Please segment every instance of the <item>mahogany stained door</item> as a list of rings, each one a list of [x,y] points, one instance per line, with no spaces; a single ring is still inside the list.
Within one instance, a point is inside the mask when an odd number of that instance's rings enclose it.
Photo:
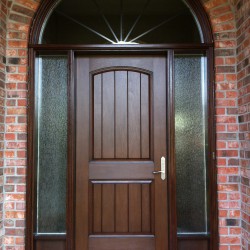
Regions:
[[[166,157],[166,57],[162,56],[77,56],[76,61],[76,188],[75,211],[75,250],[141,250],[168,250],[168,226],[167,179],[162,180],[160,174],[153,175],[153,171],[160,171],[161,157]]]

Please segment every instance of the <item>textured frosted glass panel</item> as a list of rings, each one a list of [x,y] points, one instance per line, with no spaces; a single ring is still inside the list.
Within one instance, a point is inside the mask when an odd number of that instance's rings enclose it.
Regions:
[[[206,165],[206,138],[207,138],[205,106],[206,100],[206,95],[205,91],[206,87],[205,76],[205,66],[206,62],[204,57],[198,55],[196,56],[187,55],[183,56],[176,56],[175,61],[175,116],[176,160],[177,182],[177,217],[178,233],[207,233],[207,188]]]
[[[37,233],[60,233],[66,231],[66,178],[67,156],[67,58],[60,56],[41,56],[37,61],[38,70],[37,75],[36,94],[38,119],[37,126],[37,199]]]

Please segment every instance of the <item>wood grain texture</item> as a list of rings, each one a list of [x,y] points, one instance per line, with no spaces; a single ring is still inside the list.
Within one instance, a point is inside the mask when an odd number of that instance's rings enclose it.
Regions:
[[[129,187],[129,232],[135,233],[143,231],[142,230],[142,215],[141,198],[142,194],[141,193],[141,185],[137,184],[130,184]]]
[[[106,72],[97,73],[93,77],[93,107],[92,114],[94,122],[93,147],[93,155],[94,159],[150,159],[150,138],[151,134],[150,127],[151,116],[150,109],[151,102],[150,101],[151,96],[150,89],[150,76],[140,72],[129,71],[124,68],[119,70],[110,70]]]
[[[89,139],[90,123],[90,110],[89,106],[90,102],[90,92],[89,69],[89,58],[77,58],[77,71],[76,76],[79,80],[76,87],[77,88],[76,95],[76,161],[75,192],[75,218],[77,218],[75,221],[75,250],[87,250],[88,248],[89,218],[89,186],[88,175],[89,153],[90,143]]]
[[[151,197],[151,193],[150,186],[146,184],[142,184],[141,188],[142,190],[141,198],[142,200],[142,231],[143,233],[147,233],[152,232],[151,229],[151,222],[152,218],[151,211],[151,206],[152,202]]]
[[[154,171],[154,162],[150,161],[92,161],[88,164],[90,165],[89,172],[89,178],[98,180],[101,179],[111,179],[109,180],[118,179],[150,179],[154,178],[154,176],[152,172]]]
[[[128,125],[128,152],[129,158],[136,159],[136,158],[140,158],[141,154],[141,137],[141,121],[140,116],[141,118],[140,91],[140,74],[136,72],[128,72]]]
[[[209,240],[207,239],[198,239],[200,238],[194,239],[193,240],[191,236],[190,239],[178,239],[178,245],[177,249],[180,250],[208,250],[209,248]]]
[[[167,149],[166,144],[167,140],[166,127],[167,116],[166,103],[166,74],[162,74],[159,72],[164,72],[166,69],[166,60],[163,58],[157,58],[154,62],[154,72],[157,74],[154,74],[154,82],[158,84],[153,85],[154,101],[153,109],[154,117],[154,149],[155,171],[160,171],[161,158],[162,156],[166,157]],[[155,234],[157,235],[156,240],[156,249],[168,249],[168,205],[167,180],[163,181],[160,175],[156,175],[155,178]]]
[[[36,245],[36,250],[66,250],[66,241],[64,240],[36,240],[35,247]]]
[[[102,222],[102,232],[105,233],[114,233],[115,229],[115,185],[113,184],[104,184],[106,185],[102,185],[102,198],[101,196],[102,204],[102,214],[101,218]]]
[[[121,237],[90,237],[89,242],[89,249],[92,250],[155,250],[155,241],[154,237],[150,236],[142,237],[125,237],[119,236]]]
[[[128,139],[127,141],[128,133],[128,123],[127,116],[128,112],[127,107],[127,71],[116,71],[115,74],[115,118],[116,116],[115,125],[115,137],[116,153],[115,158],[128,158],[128,149],[127,151],[128,143]]]
[[[115,120],[114,113],[115,108],[114,101],[114,72],[107,72],[102,75],[102,91],[103,95],[102,98],[102,111],[103,109],[102,116],[102,157],[103,159],[108,158],[114,158],[115,154],[114,128],[114,118]]]
[[[117,184],[116,187],[116,191],[115,210],[115,223],[115,232],[126,233],[130,232],[129,231],[128,220],[129,216],[128,197],[128,184]]]
[[[98,159],[101,158],[102,158],[102,75],[96,75],[94,76],[93,87],[93,96],[94,94],[93,101],[93,106],[94,112],[93,110],[94,126],[94,141],[93,146],[94,144],[94,158]]]
[[[150,80],[148,75],[142,74],[141,75],[141,158],[145,158],[146,159],[150,157],[150,108]]]
[[[98,184],[97,185],[93,185],[93,205],[94,203],[93,210],[93,219],[94,217],[93,224],[93,231],[96,233],[102,232],[102,185]]]
[[[96,234],[100,235],[109,233],[110,234],[151,234],[152,232],[150,224],[153,216],[152,212],[150,208],[153,204],[151,198],[152,186],[150,181],[112,181],[114,182],[106,181],[92,181],[91,183],[93,191],[93,203],[89,210],[93,211],[92,215],[93,229],[92,234]]]

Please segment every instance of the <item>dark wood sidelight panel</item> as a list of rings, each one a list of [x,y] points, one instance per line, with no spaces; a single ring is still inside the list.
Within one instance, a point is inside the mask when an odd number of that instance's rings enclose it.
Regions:
[[[196,237],[190,236],[192,237],[178,237],[178,250],[208,250],[210,249],[209,244],[210,246],[210,237]]]
[[[39,250],[56,250],[54,249],[61,250],[66,250],[66,240],[36,240],[36,248],[34,249]]]

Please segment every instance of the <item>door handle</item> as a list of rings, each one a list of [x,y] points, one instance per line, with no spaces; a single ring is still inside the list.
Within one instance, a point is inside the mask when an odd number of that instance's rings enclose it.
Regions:
[[[161,174],[161,179],[164,180],[165,180],[166,176],[166,165],[165,161],[166,163],[165,157],[161,157],[161,170],[159,171],[154,171],[153,174]]]

